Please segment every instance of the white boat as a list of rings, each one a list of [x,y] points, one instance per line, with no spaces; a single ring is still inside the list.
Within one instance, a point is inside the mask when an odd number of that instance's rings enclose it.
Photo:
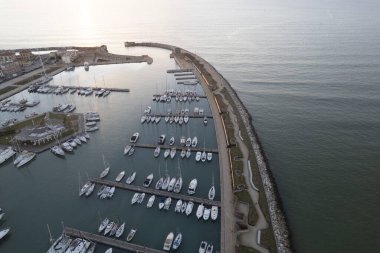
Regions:
[[[176,181],[175,186],[174,184],[173,192],[178,193],[181,191],[182,186],[183,182],[182,177],[179,177]]]
[[[23,158],[17,165],[18,168],[26,164],[32,160],[36,155],[36,154],[32,152],[28,152],[28,154],[26,154]]]
[[[158,158],[157,157],[161,154],[160,153],[161,148],[158,146],[157,146],[154,151],[154,157]]]
[[[153,180],[153,173],[152,173],[148,175],[145,180],[143,184],[144,187],[149,187],[150,185]]]
[[[205,116],[203,120],[204,125],[207,125],[208,120],[206,116]]]
[[[0,164],[1,164],[6,161],[10,158],[16,154],[16,152],[10,147],[7,148],[0,153]]]
[[[64,252],[67,253],[81,253],[86,252],[89,247],[91,243],[88,241],[84,239],[80,238],[77,238],[73,240],[69,246],[69,248]]]
[[[199,219],[203,216],[204,210],[204,205],[202,204],[200,204],[197,209],[196,214],[197,218]]]
[[[48,249],[47,253],[64,253],[66,250],[70,245],[72,241],[72,240],[70,237],[63,234],[52,244],[52,246]]]
[[[206,253],[212,253],[213,251],[213,245],[212,244],[208,244],[206,249]]]
[[[180,116],[178,121],[179,125],[182,125],[184,121],[183,117],[181,116]]]
[[[168,123],[170,119],[170,117],[169,116],[165,116],[164,120],[165,120],[166,123]]]
[[[155,195],[152,195],[148,200],[147,204],[147,208],[151,208],[153,206],[155,199]]]
[[[189,147],[186,152],[186,158],[189,158],[191,155],[191,150]]]
[[[178,123],[179,119],[179,116],[175,116],[174,118],[174,122],[177,123]]]
[[[167,197],[169,198],[166,198],[164,205],[164,209],[167,210],[169,210],[172,200],[171,197]]]
[[[184,116],[183,120],[185,124],[187,124],[189,120],[189,116],[185,115],[187,116]]]
[[[105,91],[105,89],[101,88],[103,89],[98,90],[95,92],[95,96],[100,96],[98,97],[102,96]]]
[[[135,180],[136,172],[134,172],[127,178],[126,183],[129,184],[130,184]]]
[[[155,188],[156,189],[158,190],[161,189],[162,185],[164,180],[162,176],[156,183]]]
[[[158,144],[163,145],[165,143],[166,135],[165,134],[161,134],[159,138]]]
[[[93,132],[98,130],[100,129],[96,126],[92,127],[87,127],[85,128],[86,132]]]
[[[172,191],[173,191],[176,181],[177,181],[175,177],[171,178],[171,179],[168,186],[167,191],[171,192]]]
[[[186,144],[186,139],[183,135],[180,139],[180,144],[181,146],[185,146]]]
[[[186,144],[185,142],[186,147],[190,147],[192,142],[191,136],[190,138],[189,136],[186,140]]]
[[[13,163],[15,164],[13,165],[16,165],[23,159],[25,155],[29,153],[29,151],[25,150],[21,151],[23,152],[18,153]]]
[[[105,253],[112,253],[113,249],[111,248],[110,248],[106,250]]]
[[[76,144],[81,145],[82,143],[80,139],[76,137],[73,138],[73,139]]]
[[[72,139],[71,139],[67,140],[67,141],[71,147],[76,148],[74,147],[78,147],[77,146],[76,142]]]
[[[132,143],[136,143],[137,142],[139,137],[139,133],[137,132],[135,132],[130,139],[131,144]]]
[[[188,194],[191,195],[195,194],[195,191],[197,187],[197,179],[192,179],[189,184],[188,190]]]
[[[164,158],[167,158],[170,154],[171,150],[170,149],[166,149],[164,153]]]
[[[132,147],[131,145],[127,144],[124,149],[124,155],[128,154],[128,153]]]
[[[86,137],[82,135],[78,135],[77,138],[79,138],[82,143],[86,143],[87,141]]]
[[[170,232],[167,236],[164,243],[163,250],[168,251],[170,251],[171,247],[174,237],[174,236],[173,232]]]
[[[198,163],[201,159],[202,153],[199,151],[197,152],[196,153],[195,159]]]
[[[216,206],[212,206],[211,211],[211,219],[215,221],[217,219],[218,215],[218,207]]]
[[[155,123],[158,124],[160,122],[161,118],[160,116],[156,116],[155,119]]]
[[[172,248],[174,249],[172,250],[177,250],[179,247],[182,241],[182,234],[180,233],[178,233],[174,240]]]
[[[170,182],[170,176],[167,176],[164,180],[162,185],[161,188],[163,190],[167,190],[168,187]]]
[[[165,201],[164,197],[161,197],[160,200],[159,205],[158,205],[160,210],[164,207]]]
[[[204,150],[201,155],[201,161],[204,162],[206,161],[207,157],[206,153]]]
[[[115,222],[111,230],[110,235],[111,236],[115,235],[118,228],[118,223]]]
[[[208,194],[208,198],[209,200],[213,200],[215,196],[215,188],[216,187],[212,186],[209,191]]]
[[[132,146],[128,153],[128,156],[130,156],[134,154],[135,150],[134,146]]]
[[[175,140],[174,136],[170,138],[169,143],[170,146],[173,146],[175,142]]]
[[[209,152],[207,154],[207,161],[211,161],[212,159],[212,154],[213,153]]]
[[[198,140],[196,136],[192,139],[191,145],[192,147],[196,147],[198,142]]]
[[[181,207],[181,213],[184,213],[186,211],[187,207],[187,204],[184,200]]]
[[[211,213],[211,209],[207,208],[205,208],[203,214],[203,218],[206,222],[209,218]]]
[[[147,119],[146,115],[142,115],[140,121],[142,125],[146,120]]]
[[[99,177],[102,178],[106,177],[108,174],[110,170],[110,166],[108,166],[101,172]]]
[[[107,195],[108,198],[112,198],[112,197],[114,194],[116,188],[115,187],[111,187],[108,192]]]
[[[176,204],[174,211],[177,212],[181,212],[182,202],[182,201],[183,200],[179,199]]]
[[[174,158],[176,154],[176,148],[172,148],[170,151],[170,155],[171,159],[175,159]]]
[[[3,238],[9,233],[10,229],[11,228],[6,228],[1,230],[0,231],[0,240]]]
[[[124,176],[125,175],[125,171],[121,171],[116,178],[115,181],[120,182]]]
[[[145,197],[145,193],[140,193],[137,200],[137,203],[141,204],[143,201]]]
[[[111,92],[110,90],[105,90],[104,94],[103,92],[103,97],[107,97]]]
[[[95,183],[91,183],[91,185],[90,185],[85,193],[86,198],[87,197],[91,195],[94,190],[95,186]]]
[[[139,197],[140,193],[134,193],[134,194],[131,200],[131,204],[135,204],[137,201]]]
[[[72,152],[73,151],[73,147],[67,142],[63,142],[65,143],[61,143],[63,144],[61,145],[64,150],[68,152]]]
[[[124,232],[125,226],[125,222],[123,222],[118,228],[116,231],[115,235],[118,239]]]
[[[98,230],[99,233],[101,233],[107,226],[110,220],[106,217],[100,224]]]
[[[137,231],[137,229],[132,228],[129,233],[126,240],[128,241],[128,242],[132,240],[134,236]]]
[[[182,149],[180,155],[181,158],[183,159],[186,155],[186,150],[184,149]]]
[[[59,157],[63,157],[65,154],[65,153],[61,147],[56,145],[56,146],[51,147],[50,149],[53,154]]]

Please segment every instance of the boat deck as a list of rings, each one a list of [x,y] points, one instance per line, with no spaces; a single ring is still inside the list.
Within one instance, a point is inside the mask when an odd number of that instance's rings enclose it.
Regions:
[[[192,152],[196,152],[200,151],[201,152],[205,151],[206,153],[210,152],[216,154],[218,153],[218,149],[207,148],[195,147],[196,148],[191,147],[175,146],[165,145],[147,144],[139,144],[135,143],[137,144],[130,144],[133,145],[136,147],[143,148],[147,148],[154,149],[158,146],[160,146],[161,149],[169,149],[174,148],[178,151],[182,151],[182,149],[188,150],[186,149],[189,148],[190,148]],[[163,150],[160,151],[163,153]],[[178,155],[180,154],[175,154]],[[186,159],[185,157],[184,159]]]
[[[201,203],[212,206],[216,206],[221,207],[221,202],[219,201],[211,200],[193,196],[187,195],[161,190],[157,190],[154,188],[148,188],[141,186],[137,186],[132,184],[128,184],[120,182],[112,181],[101,179],[96,178],[90,180],[95,183],[109,186],[113,186],[116,188],[138,192],[143,192],[147,194],[153,194],[157,196],[171,197],[173,199],[179,199],[187,201],[191,201],[195,203],[201,204]],[[183,187],[183,189],[186,188],[187,187]]]
[[[64,232],[67,236],[76,237],[81,237],[90,240],[90,241],[99,243],[107,245],[113,247],[134,252],[149,253],[164,253],[165,251],[155,249],[146,247],[144,246],[131,243],[125,241],[103,236],[101,235],[91,233],[73,228],[67,227],[64,228]]]

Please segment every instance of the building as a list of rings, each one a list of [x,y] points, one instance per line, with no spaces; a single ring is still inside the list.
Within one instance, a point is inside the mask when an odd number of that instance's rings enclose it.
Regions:
[[[16,56],[16,58],[19,62],[21,66],[26,66],[30,65],[33,61],[35,57],[31,50],[27,49],[23,50],[21,50]]]
[[[14,52],[8,51],[0,51],[0,63],[7,62],[11,62],[15,61],[16,57]]]
[[[68,64],[74,62],[78,57],[78,51],[70,50],[72,51],[67,51],[61,55],[61,57],[63,62]]]
[[[0,69],[0,78],[4,78],[5,76],[1,68]]]
[[[9,77],[20,74],[21,72],[21,68],[19,63],[17,62],[2,62],[4,63],[0,63],[0,68],[4,76],[5,77]]]

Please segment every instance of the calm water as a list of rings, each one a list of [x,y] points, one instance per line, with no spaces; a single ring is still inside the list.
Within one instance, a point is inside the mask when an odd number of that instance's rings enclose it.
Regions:
[[[377,228],[380,224],[379,212],[380,200],[379,192],[380,114],[380,22],[378,1],[299,1],[239,1],[159,1],[128,1],[115,1],[111,4],[98,1],[81,1],[73,7],[65,0],[54,5],[62,12],[54,12],[28,1],[0,2],[0,21],[6,25],[0,32],[0,48],[9,48],[58,45],[94,45],[107,44],[111,52],[138,54],[147,53],[146,49],[141,48],[125,50],[121,44],[125,41],[157,41],[175,44],[198,53],[213,64],[230,81],[254,117],[254,122],[267,154],[282,197],[295,248],[298,252],[371,252],[380,246]],[[150,90],[166,84],[163,77],[157,85],[155,77],[150,84]],[[24,178],[29,182],[37,175],[31,171]],[[57,217],[53,214],[48,222],[57,224]],[[18,211],[26,218],[30,219],[23,209]],[[139,111],[139,103],[134,103],[135,110]],[[111,82],[111,77],[105,77],[106,83]],[[96,77],[97,82],[102,83],[102,77]],[[127,96],[139,96],[137,91]],[[42,165],[39,169],[53,170]],[[133,131],[126,131],[125,139]],[[87,201],[77,200],[83,205]],[[9,207],[17,208],[10,202]]]

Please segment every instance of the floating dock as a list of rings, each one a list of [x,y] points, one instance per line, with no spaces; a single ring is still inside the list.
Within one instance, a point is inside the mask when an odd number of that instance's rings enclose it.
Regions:
[[[91,241],[110,246],[124,250],[135,252],[148,253],[165,253],[165,251],[155,249],[127,242],[123,240],[120,240],[109,237],[107,237],[100,235],[87,232],[76,229],[75,228],[65,227],[63,233],[68,236],[82,238],[84,238]]]
[[[191,201],[195,203],[202,204],[202,203],[208,205],[221,207],[221,202],[219,201],[211,200],[203,198],[187,195],[161,190],[157,190],[153,188],[148,188],[141,186],[137,186],[132,184],[128,184],[121,182],[112,181],[101,179],[95,178],[97,179],[91,179],[90,181],[95,183],[109,186],[126,190],[128,190],[136,192],[142,192],[148,194],[159,196],[170,197],[173,199],[179,199],[187,201]]]
[[[186,151],[189,147],[191,150],[191,152],[196,152],[200,151],[201,152],[205,151],[206,153],[210,152],[211,153],[217,154],[218,153],[218,149],[205,148],[195,147],[177,146],[164,145],[148,144],[131,144],[129,145],[133,145],[136,147],[143,148],[147,148],[154,149],[158,146],[160,146],[161,149],[169,149],[174,148],[178,151],[182,151],[184,148]]]
[[[148,114],[146,115],[156,116],[154,117],[158,117],[175,116],[173,117],[178,116],[186,116],[184,115],[180,115],[173,113],[171,114]],[[203,119],[204,117],[209,118],[213,118],[213,116],[209,115],[186,115],[190,118],[201,118]]]
[[[91,88],[95,91],[102,89],[106,89],[115,92],[130,92],[130,89],[126,88],[117,88],[101,87],[83,86],[64,86],[66,85],[55,86],[49,85],[48,87],[56,88],[60,87],[72,89],[86,89]]]
[[[181,73],[175,73],[174,75],[175,77],[186,76],[192,76],[190,75],[194,76],[194,73],[192,72],[185,72]]]
[[[197,77],[193,76],[185,76],[187,77],[183,76],[181,77],[176,78],[175,77],[176,81],[185,80],[197,80]]]
[[[178,73],[191,72],[194,70],[192,69],[170,69],[172,70],[167,70],[167,73]]]
[[[158,94],[154,94],[153,97],[160,97],[163,95]],[[198,95],[199,98],[207,98],[207,96],[202,95]],[[173,94],[174,95],[170,95],[170,96],[175,98],[177,96]],[[166,96],[169,96],[167,93]],[[183,93],[182,96],[185,96]],[[194,101],[197,102],[199,101]],[[187,100],[186,102],[188,102]],[[194,102],[193,100],[192,102]]]

